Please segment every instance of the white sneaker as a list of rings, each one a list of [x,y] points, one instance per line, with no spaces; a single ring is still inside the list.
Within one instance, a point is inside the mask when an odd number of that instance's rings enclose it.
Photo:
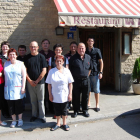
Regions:
[[[12,121],[11,125],[9,126],[12,128],[14,128],[16,126],[17,122],[16,121]]]
[[[23,120],[19,119],[18,122],[18,126],[22,126],[23,124]]]

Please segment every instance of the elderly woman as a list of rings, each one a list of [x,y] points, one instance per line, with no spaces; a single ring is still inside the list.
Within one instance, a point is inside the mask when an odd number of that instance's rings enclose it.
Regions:
[[[5,84],[4,91],[4,95],[6,100],[7,100],[9,108],[10,115],[11,115],[13,120],[10,126],[11,128],[15,127],[17,123],[16,120],[16,116],[17,114],[19,119],[18,122],[18,126],[22,126],[23,124],[22,116],[23,112],[23,98],[25,95],[25,90],[26,74],[26,70],[24,65],[23,62],[16,60],[17,56],[17,51],[15,49],[11,48],[8,52],[9,61],[6,61],[4,65]]]
[[[69,70],[63,66],[64,62],[64,56],[60,55],[57,55],[55,61],[56,67],[50,70],[48,76],[46,80],[46,83],[48,83],[49,98],[51,102],[53,102],[55,114],[57,119],[57,123],[52,129],[51,127],[51,131],[53,131],[59,128],[60,128],[60,120],[62,114],[63,124],[61,127],[62,128],[66,131],[69,131],[69,127],[70,126],[66,125],[67,107],[67,103],[72,100],[72,82],[74,81],[72,76]]]
[[[2,115],[6,118],[10,118],[10,116],[7,102],[4,98],[4,83],[0,84],[0,85],[2,89],[0,91],[1,91],[0,94],[1,94],[0,99],[1,97],[0,101],[1,99],[1,107]],[[8,50],[10,49],[10,45],[9,42],[5,41],[1,43],[1,47],[0,58],[2,61],[2,68],[4,64],[6,62],[8,57],[7,56]],[[1,74],[1,78],[3,78],[3,73],[1,72],[0,76]]]

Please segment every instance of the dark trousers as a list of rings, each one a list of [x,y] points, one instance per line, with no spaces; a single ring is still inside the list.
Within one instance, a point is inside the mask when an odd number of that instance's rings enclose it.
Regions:
[[[88,106],[89,90],[90,82],[89,78],[83,79],[74,78],[73,89],[73,98],[72,102],[73,104],[73,108],[74,112],[78,112],[80,109],[80,96],[82,93],[82,102],[81,100],[82,110],[83,112],[88,110]]]

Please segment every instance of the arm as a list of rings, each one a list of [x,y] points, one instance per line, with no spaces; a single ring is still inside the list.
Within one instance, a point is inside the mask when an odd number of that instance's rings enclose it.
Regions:
[[[50,71],[51,67],[50,65],[48,68],[48,73]]]
[[[72,99],[72,91],[73,87],[72,83],[70,83],[68,84],[69,88],[69,92],[68,99],[70,102]]]
[[[35,84],[38,84],[42,79],[45,75],[47,70],[45,69],[47,68],[43,68],[41,73],[37,80],[36,79]]]
[[[21,94],[24,94],[25,93],[25,89],[26,77],[26,69],[23,63],[21,68],[22,78],[22,85]]]
[[[90,76],[91,70],[89,70],[88,76]]]
[[[49,98],[50,101],[53,102],[53,97],[51,91],[52,87],[51,84],[48,84],[48,86]]]
[[[69,68],[69,64],[66,64],[66,68],[70,69]]]
[[[99,59],[100,67],[100,72],[101,72],[103,72],[103,60],[101,59]],[[99,79],[103,79],[102,78],[103,75],[100,73],[99,75]]]

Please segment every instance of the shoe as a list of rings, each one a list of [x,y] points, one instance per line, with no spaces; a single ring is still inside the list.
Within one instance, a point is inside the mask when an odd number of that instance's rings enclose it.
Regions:
[[[34,122],[37,118],[38,117],[31,117],[30,122]]]
[[[83,114],[85,117],[89,117],[90,116],[88,112],[89,111],[84,111]]]
[[[73,112],[75,113],[71,115],[73,116],[70,117],[75,118],[76,118],[78,114],[78,112]]]
[[[58,129],[59,128],[61,127],[56,125],[50,129],[50,131],[54,131]]]
[[[9,126],[12,128],[14,128],[16,126],[17,122],[16,121],[12,121],[11,125]]]
[[[62,125],[61,128],[66,131],[69,131],[70,129],[71,128],[67,125]]]
[[[56,119],[56,115],[55,116],[54,114],[53,119]]]
[[[19,127],[23,125],[23,120],[19,119],[18,121],[18,125]]]
[[[41,120],[42,123],[46,123],[46,118],[44,118],[42,119]]]
[[[7,123],[3,121],[3,122],[0,123],[0,125],[5,126],[7,125]]]
[[[95,111],[98,112],[100,111],[100,108],[95,108]]]

